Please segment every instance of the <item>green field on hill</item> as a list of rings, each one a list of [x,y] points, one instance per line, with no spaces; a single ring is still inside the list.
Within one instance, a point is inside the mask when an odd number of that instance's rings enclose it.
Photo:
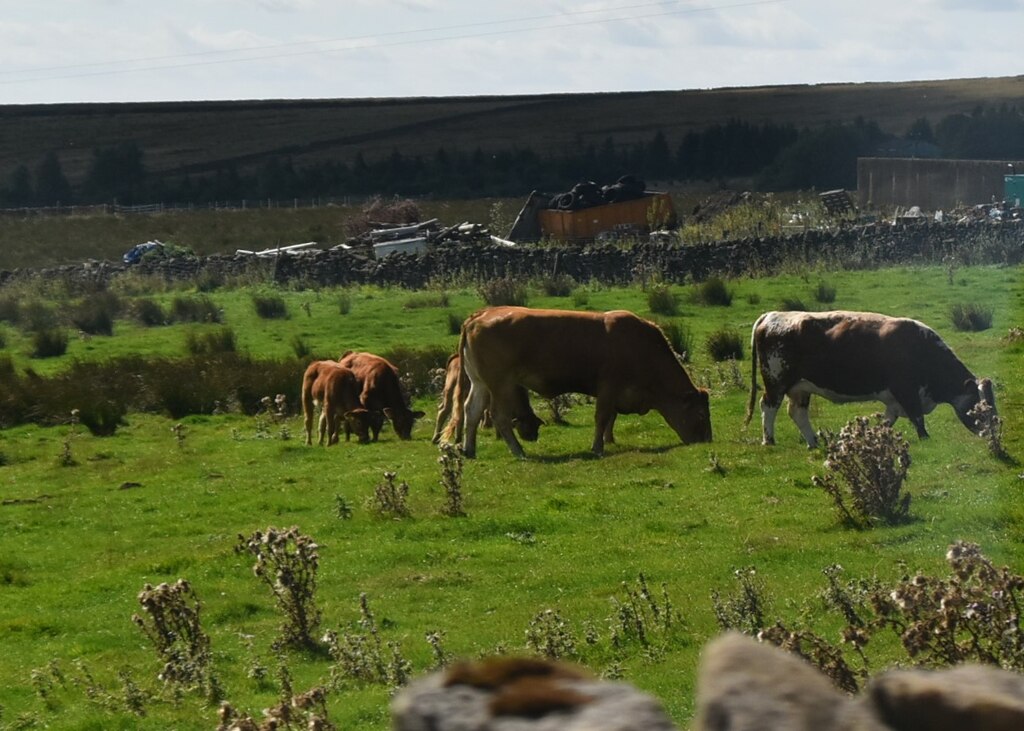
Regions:
[[[604,676],[624,679],[659,697],[681,728],[693,716],[695,674],[701,646],[720,631],[710,596],[737,591],[736,572],[752,567],[770,599],[766,620],[804,623],[835,642],[840,621],[822,605],[823,568],[840,563],[845,577],[894,581],[910,571],[944,574],[946,548],[957,539],[976,543],[997,564],[1024,572],[1024,508],[1020,499],[1024,445],[1022,342],[1010,330],[1024,325],[1024,268],[996,267],[904,267],[855,273],[802,268],[771,278],[729,280],[730,306],[701,305],[696,286],[668,286],[679,307],[675,315],[651,313],[649,290],[579,285],[568,297],[548,296],[531,283],[529,306],[569,309],[627,309],[689,333],[691,378],[711,391],[713,443],[683,446],[658,414],[619,417],[606,457],[592,457],[593,406],[581,400],[563,412],[565,424],[556,424],[546,402],[534,398],[534,408],[548,422],[522,461],[486,434],[461,471],[462,517],[446,515],[438,448],[430,442],[437,391],[418,391],[413,404],[428,413],[405,443],[388,428],[370,445],[305,446],[301,413],[202,413],[175,419],[161,413],[129,413],[113,436],[97,437],[55,413],[59,426],[16,425],[0,433],[0,728],[211,729],[217,725],[217,703],[159,681],[162,662],[133,619],[142,587],[186,578],[198,598],[220,696],[254,717],[278,700],[288,682],[296,692],[328,683],[330,720],[340,729],[388,729],[389,683],[351,677],[323,644],[308,650],[273,649],[283,617],[238,540],[262,530],[295,526],[319,545],[317,638],[331,629],[389,667],[421,675],[443,658],[537,652],[544,645]],[[905,419],[896,423],[910,443],[910,522],[858,531],[842,526],[828,496],[811,481],[823,472],[824,451],[807,449],[786,413],[779,414],[776,447],[762,447],[757,423],[743,427],[750,380],[749,333],[756,316],[789,300],[817,309],[869,310],[917,318],[935,328],[975,375],[993,378],[1008,459],[998,459],[942,405],[926,418],[931,438],[921,442]],[[344,350],[455,349],[451,325],[484,304],[474,288],[423,292],[370,288],[292,291],[259,284],[205,293],[221,312],[221,323],[147,327],[119,318],[111,335],[71,340],[65,356],[31,359],[29,336],[9,324],[0,329],[10,369],[46,377],[83,363],[103,363],[117,357],[184,358],[188,337],[231,327],[240,353],[293,366],[296,387],[310,356],[335,356]],[[649,621],[644,640],[626,630],[623,612],[645,585],[675,619],[670,625]],[[814,399],[810,416],[816,428],[837,431],[854,416],[881,411],[881,404],[836,405]],[[408,486],[408,515],[382,514],[375,506],[387,472]],[[737,364],[713,362],[704,347],[713,333],[738,333],[744,356]],[[991,311],[992,327],[975,333],[955,330],[949,312],[960,303]],[[891,636],[870,646],[871,672],[908,659]],[[262,320],[254,311],[254,294],[281,297],[288,316]],[[21,300],[60,303],[62,293],[22,289]],[[183,290],[148,294],[165,307]],[[822,287],[836,291],[833,303],[815,301]],[[296,356],[296,336],[312,355]]]

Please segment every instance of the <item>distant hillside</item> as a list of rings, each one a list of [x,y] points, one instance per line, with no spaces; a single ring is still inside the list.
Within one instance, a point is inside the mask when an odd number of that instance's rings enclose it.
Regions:
[[[838,84],[623,93],[431,98],[111,104],[75,104],[0,106],[0,181],[7,181],[20,164],[34,170],[43,156],[55,152],[65,176],[74,186],[82,182],[95,150],[131,140],[143,151],[147,175],[179,178],[185,173],[198,175],[231,166],[240,171],[252,170],[271,157],[287,157],[297,166],[334,161],[352,165],[359,155],[369,163],[397,152],[406,157],[434,155],[439,148],[484,152],[528,148],[544,155],[584,144],[599,146],[611,137],[619,145],[647,139],[660,130],[674,146],[685,134],[736,118],[754,124],[772,123],[814,128],[829,122],[850,122],[860,117],[878,124],[884,132],[902,136],[913,122],[923,117],[933,124],[947,115],[1003,104],[1024,107],[1024,76],[901,83]]]

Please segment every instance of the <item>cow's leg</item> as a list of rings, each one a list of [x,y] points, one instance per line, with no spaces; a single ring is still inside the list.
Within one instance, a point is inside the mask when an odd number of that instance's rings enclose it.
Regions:
[[[929,437],[925,427],[923,407],[918,389],[913,388],[893,388],[892,391],[895,402],[887,405],[885,417],[891,426],[900,415],[906,415],[914,426],[920,439],[925,439]]]
[[[304,419],[305,441],[306,445],[312,445],[312,427],[314,415],[313,416],[312,410],[308,410],[304,409]]]
[[[518,458],[525,458],[525,453],[521,445],[515,436],[512,420],[510,413],[507,409],[503,408],[504,402],[501,408],[497,408],[498,400],[496,397],[492,399],[492,407],[491,412],[493,424],[498,434],[505,442],[512,454]]]
[[[465,457],[475,457],[477,433],[487,400],[487,389],[480,384],[475,384],[471,382],[468,395],[465,402],[464,411],[465,417],[463,451]]]
[[[817,445],[817,438],[813,428],[810,422],[808,410],[810,399],[810,394],[802,392],[793,392],[788,395],[788,411],[789,415],[803,436],[809,448],[814,449]]]
[[[777,414],[781,404],[781,396],[776,396],[766,389],[765,393],[760,400],[760,406],[762,417],[762,445],[775,445],[775,422]]]
[[[603,455],[605,439],[612,431],[617,412],[613,398],[599,395],[596,400],[595,409],[595,433],[591,451],[598,456]]]
[[[435,444],[439,443],[444,427],[451,415],[453,406],[453,395],[451,389],[446,389],[443,393],[441,403],[437,414],[434,433],[431,441]]]
[[[615,442],[613,431],[614,424],[618,413],[613,413],[608,421],[603,434],[604,443],[609,444],[614,444]]]
[[[318,423],[318,445],[323,446],[325,443],[325,437],[327,433],[328,419],[327,415],[324,409],[321,408]]]

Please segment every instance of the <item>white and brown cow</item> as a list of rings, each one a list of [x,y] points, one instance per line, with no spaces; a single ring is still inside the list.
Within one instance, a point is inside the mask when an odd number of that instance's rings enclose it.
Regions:
[[[455,407],[465,411],[464,454],[475,455],[477,430],[489,391],[494,425],[514,455],[522,457],[523,451],[511,428],[520,389],[527,388],[548,399],[570,391],[596,397],[595,429],[592,452],[602,455],[605,442],[612,442],[612,430],[617,413],[647,413],[650,409],[658,410],[684,443],[711,441],[712,434],[707,391],[695,387],[658,326],[627,311],[596,313],[499,306],[482,310],[464,321],[458,348],[470,380],[469,396]],[[445,437],[450,439],[457,419],[453,418]]]
[[[783,398],[788,396],[788,412],[810,448],[818,443],[807,412],[811,395],[818,395],[836,403],[880,401],[886,405],[885,418],[891,425],[900,415],[909,418],[921,439],[928,436],[923,418],[942,402],[950,404],[963,424],[977,433],[980,427],[968,412],[983,399],[996,408],[990,379],[977,379],[933,330],[919,321],[865,312],[839,311],[822,312],[778,311],[763,313],[753,325],[751,340],[752,379],[745,423],[752,418],[756,398],[758,363],[765,389],[761,401],[763,444],[775,443],[774,423]]]

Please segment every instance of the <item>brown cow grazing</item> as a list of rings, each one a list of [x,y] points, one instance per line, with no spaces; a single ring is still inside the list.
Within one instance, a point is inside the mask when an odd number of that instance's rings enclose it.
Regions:
[[[596,398],[595,429],[592,452],[602,455],[605,442],[612,442],[612,430],[617,413],[646,413],[652,409],[658,410],[684,443],[711,441],[712,437],[708,393],[695,387],[658,326],[624,310],[601,313],[530,309],[521,307],[503,306],[484,309],[468,318],[462,328],[459,350],[471,382],[470,392],[463,405],[466,422],[464,454],[475,456],[476,436],[487,392],[491,394],[494,425],[515,456],[525,456],[510,427],[519,386],[549,398],[571,392],[587,394]],[[455,430],[450,425],[446,437]]]
[[[351,369],[362,386],[360,401],[363,407],[371,411],[381,411],[390,419],[399,438],[403,440],[410,440],[415,419],[425,416],[423,411],[414,411],[410,409],[402,390],[397,367],[382,357],[368,352],[349,352],[344,353],[339,363]]]
[[[469,391],[469,377],[461,366],[462,360],[458,353],[451,355],[446,364],[445,380],[432,439],[433,444],[439,443],[446,424],[452,414],[454,404],[465,398]],[[533,411],[529,401],[529,395],[525,389],[520,389],[513,424],[520,437],[526,441],[532,442],[538,439],[540,426],[545,423]],[[481,421],[485,427],[491,427],[490,407],[490,395],[486,394],[487,404]],[[462,439],[463,425],[460,420],[455,427],[455,442]]]
[[[361,443],[369,440],[369,431],[379,432],[383,421],[383,413],[366,410],[359,401],[360,387],[352,371],[331,360],[312,361],[304,373],[301,392],[307,446],[312,444],[312,424],[316,406],[320,404],[321,410],[318,424],[319,444],[323,446],[327,435],[327,444],[337,443],[340,422],[345,424],[346,442],[354,431]],[[332,405],[328,406],[328,396],[333,396]]]
[[[314,385],[321,373],[329,367],[334,367],[338,365],[336,361],[326,360],[319,360],[310,363],[304,373],[300,393],[303,410],[306,445],[312,445],[312,424],[317,404],[322,402],[322,385],[314,396]],[[320,444],[324,444],[321,437]]]
[[[862,312],[834,311],[830,312],[766,312],[753,325],[751,340],[752,382],[745,423],[751,420],[756,396],[758,361],[765,392],[761,399],[763,444],[769,445],[775,442],[774,422],[783,397],[788,397],[788,412],[811,449],[818,443],[807,413],[812,393],[837,403],[879,401],[886,405],[885,418],[891,425],[900,415],[909,418],[921,439],[928,436],[923,418],[940,403],[950,403],[963,424],[976,433],[981,429],[968,412],[983,399],[996,408],[991,380],[976,378],[932,329],[915,320]]]
[[[349,442],[351,433],[355,433],[360,443],[369,443],[371,430],[378,434],[383,422],[383,414],[379,411],[371,411],[363,407],[360,402],[361,387],[352,370],[339,364],[335,366],[323,368],[313,386],[313,396],[321,395],[322,411],[319,424],[319,443],[323,445],[326,430],[327,446],[339,443],[339,426],[344,425],[345,440]]]

